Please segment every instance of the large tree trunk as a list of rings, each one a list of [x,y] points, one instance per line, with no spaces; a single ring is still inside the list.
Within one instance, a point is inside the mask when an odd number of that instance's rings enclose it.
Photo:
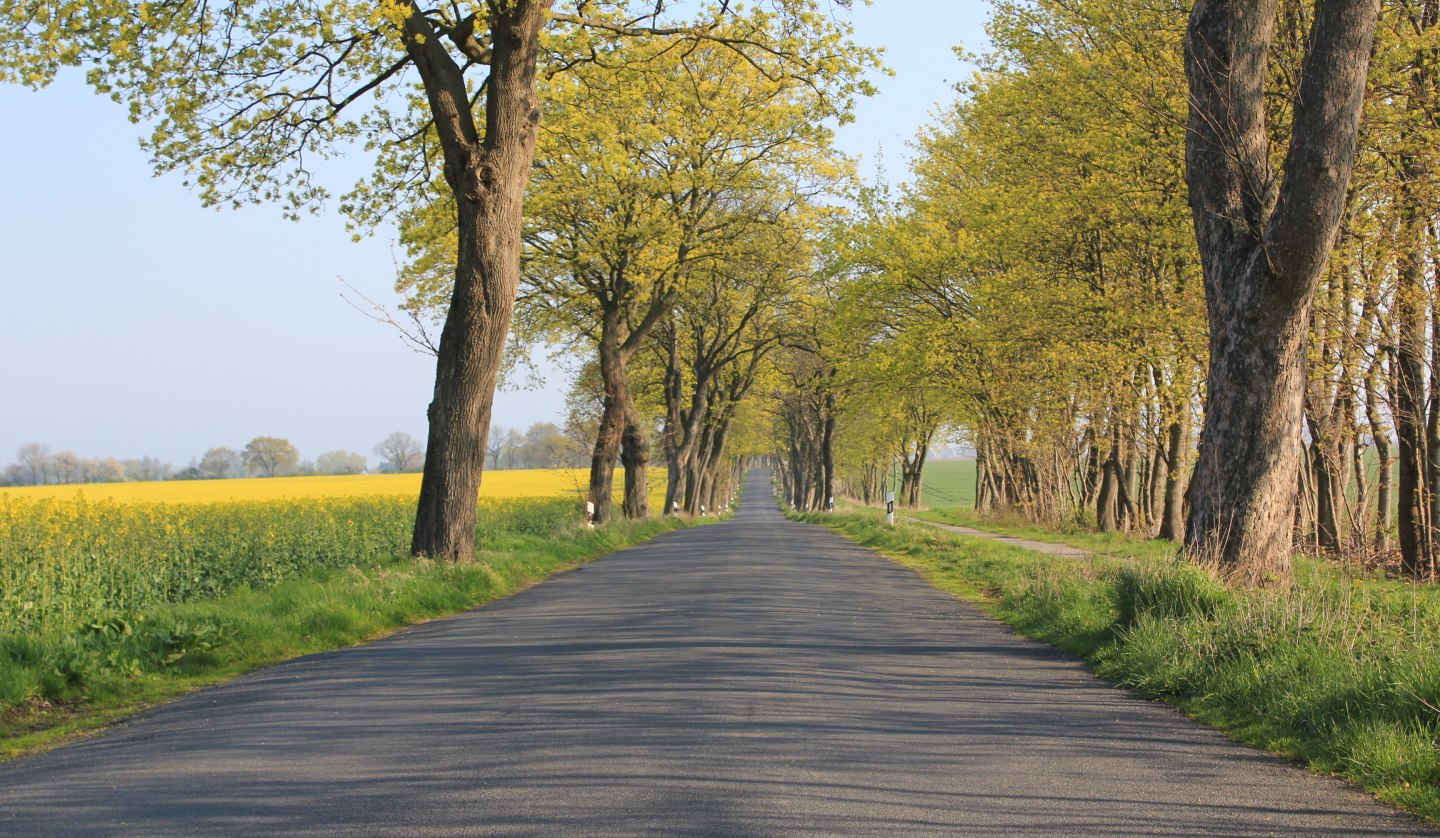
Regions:
[[[1345,204],[1379,0],[1328,0],[1317,7],[1303,68],[1283,183],[1277,184],[1271,168],[1266,119],[1266,72],[1278,0],[1196,0],[1186,37],[1185,58],[1191,105],[1187,143],[1187,180],[1206,286],[1211,343],[1205,420],[1185,546],[1193,559],[1215,563],[1230,577],[1247,584],[1288,579],[1300,452],[1305,343],[1314,293],[1328,262]]]
[[[1166,449],[1163,443],[1164,434],[1156,440],[1148,473],[1148,482],[1145,495],[1146,501],[1146,515],[1148,531],[1151,537],[1155,537],[1162,525],[1167,466]]]
[[[1139,507],[1135,499],[1137,476],[1139,468],[1139,446],[1133,434],[1130,439],[1125,440],[1126,447],[1120,483],[1121,497],[1122,525],[1127,531],[1134,531],[1141,526]]]
[[[1178,420],[1170,425],[1166,455],[1167,467],[1165,482],[1164,507],[1159,537],[1174,542],[1183,541],[1185,532],[1184,499],[1188,480],[1189,464],[1190,408],[1188,403],[1181,405],[1181,412]]]
[[[627,519],[636,520],[648,517],[648,483],[649,437],[642,418],[633,403],[629,402],[626,406],[621,458],[624,469],[624,493],[622,503],[622,512]]]
[[[534,89],[540,32],[552,3],[517,0],[498,14],[492,25],[493,40],[483,140],[473,124],[463,76],[418,14],[406,23],[406,44],[422,78],[444,152],[444,176],[456,199],[458,244],[454,287],[439,346],[434,394],[428,410],[428,442],[411,548],[414,556],[459,562],[473,561],[476,509],[496,384],[519,279],[523,195],[529,178],[540,112]]]
[[[702,437],[704,424],[709,416],[712,398],[710,387],[711,377],[697,380],[691,399],[689,411],[681,414],[683,420],[676,455],[679,467],[679,485],[675,487],[676,498],[689,511],[695,494],[691,487],[698,477],[697,448]]]
[[[986,449],[983,444],[976,444],[976,484],[974,508],[975,512],[982,515],[991,513],[995,506],[995,498]]]
[[[612,516],[613,476],[616,460],[620,453],[627,422],[628,411],[632,410],[625,366],[619,347],[620,315],[616,310],[604,312],[598,349],[601,377],[604,388],[601,419],[592,455],[589,484],[589,500],[594,506],[594,523],[601,524],[609,522]]]
[[[1344,458],[1344,445],[1334,438],[1335,428],[1332,422],[1312,424],[1312,441],[1310,451],[1310,460],[1312,468],[1316,542],[1321,550],[1337,553],[1341,546],[1341,534],[1340,530],[1342,497],[1345,487],[1347,463]]]
[[[819,504],[814,508],[827,509],[829,500],[833,496],[836,467],[834,447],[836,431],[836,422],[835,411],[836,399],[833,393],[827,393],[824,398],[824,416],[821,440],[821,480]]]
[[[661,514],[668,516],[676,513],[682,488],[683,472],[679,455],[681,432],[683,392],[683,379],[680,362],[677,328],[672,321],[667,332],[667,362],[664,380],[664,388],[667,408],[662,443],[667,469],[666,494]]]
[[[1398,527],[1403,570],[1416,579],[1433,572],[1436,548],[1437,477],[1435,463],[1440,457],[1436,405],[1431,401],[1427,418],[1426,365],[1427,355],[1427,254],[1430,241],[1428,221],[1432,210],[1421,191],[1430,174],[1422,157],[1409,151],[1400,158],[1401,248],[1394,312],[1397,333],[1392,406],[1399,446]],[[1428,49],[1417,50],[1409,67],[1408,101],[1412,122],[1407,125],[1404,139],[1413,144],[1423,143],[1424,131],[1433,117],[1432,52]],[[1435,27],[1437,15],[1434,2],[1398,3],[1422,36]],[[1429,398],[1433,400],[1438,390],[1434,378],[1437,372],[1432,366]]]
[[[1102,532],[1111,532],[1119,528],[1120,494],[1120,483],[1122,473],[1117,433],[1113,438],[1111,447],[1101,467],[1101,481],[1096,500],[1096,520],[1098,529]]]
[[[1397,333],[1392,408],[1398,442],[1398,537],[1404,571],[1416,578],[1429,569],[1434,547],[1430,537],[1428,467],[1426,421],[1426,393],[1425,366],[1427,339],[1425,269],[1425,232],[1420,207],[1407,195],[1404,225],[1406,238],[1399,268],[1399,280],[1394,307]]]

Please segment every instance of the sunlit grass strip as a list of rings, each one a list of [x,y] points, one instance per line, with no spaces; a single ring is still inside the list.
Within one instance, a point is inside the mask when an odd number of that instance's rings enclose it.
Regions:
[[[937,587],[980,602],[1023,633],[1086,656],[1102,677],[1179,706],[1187,713],[1246,742],[1301,760],[1317,770],[1345,775],[1381,798],[1440,823],[1440,588],[1402,582],[1349,578],[1326,563],[1306,562],[1291,590],[1235,592],[1192,566],[1165,559],[1073,561],[949,534],[920,524],[888,528],[873,514],[804,517],[830,526],[916,570]]]

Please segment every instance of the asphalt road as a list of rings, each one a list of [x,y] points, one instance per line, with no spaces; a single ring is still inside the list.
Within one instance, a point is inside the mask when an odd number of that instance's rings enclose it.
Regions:
[[[1338,781],[1306,774],[1097,681],[1076,659],[1023,639],[901,569],[821,528],[786,522],[775,510],[764,473],[756,473],[733,521],[671,533],[476,611],[409,629],[380,642],[275,666],[152,711],[102,737],[0,767],[0,835],[586,835],[715,836],[810,835],[1435,835]]]

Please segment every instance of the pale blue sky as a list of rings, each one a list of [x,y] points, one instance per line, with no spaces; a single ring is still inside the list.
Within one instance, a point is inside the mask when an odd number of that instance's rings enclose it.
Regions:
[[[176,176],[154,178],[121,107],[91,94],[74,72],[41,92],[0,85],[0,159],[7,163],[0,199],[0,465],[13,461],[16,448],[33,440],[86,457],[159,457],[182,467],[214,445],[239,448],[257,434],[288,437],[307,460],[337,447],[371,456],[372,446],[395,429],[425,437],[424,415],[433,383],[433,358],[411,352],[388,327],[371,322],[343,302],[341,278],[374,300],[393,305],[394,254],[389,230],[353,244],[336,210],[290,223],[271,205],[219,211],[203,208]],[[970,71],[954,59],[953,45],[980,50],[988,4],[974,0],[879,0],[854,14],[858,39],[885,48],[895,77],[876,79],[879,95],[859,103],[855,123],[839,129],[839,146],[872,164],[881,148],[890,180],[903,178],[908,142],[938,104],[953,100],[952,84]],[[562,419],[565,376],[556,372],[541,392],[500,392],[493,421],[509,428]],[[342,192],[369,163],[362,157],[321,169],[335,193]]]

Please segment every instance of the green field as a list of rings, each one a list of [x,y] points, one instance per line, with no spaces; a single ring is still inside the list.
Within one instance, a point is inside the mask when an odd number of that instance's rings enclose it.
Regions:
[[[973,509],[976,484],[976,462],[972,459],[930,461],[926,464],[923,478],[922,503],[931,509],[954,508]]]

